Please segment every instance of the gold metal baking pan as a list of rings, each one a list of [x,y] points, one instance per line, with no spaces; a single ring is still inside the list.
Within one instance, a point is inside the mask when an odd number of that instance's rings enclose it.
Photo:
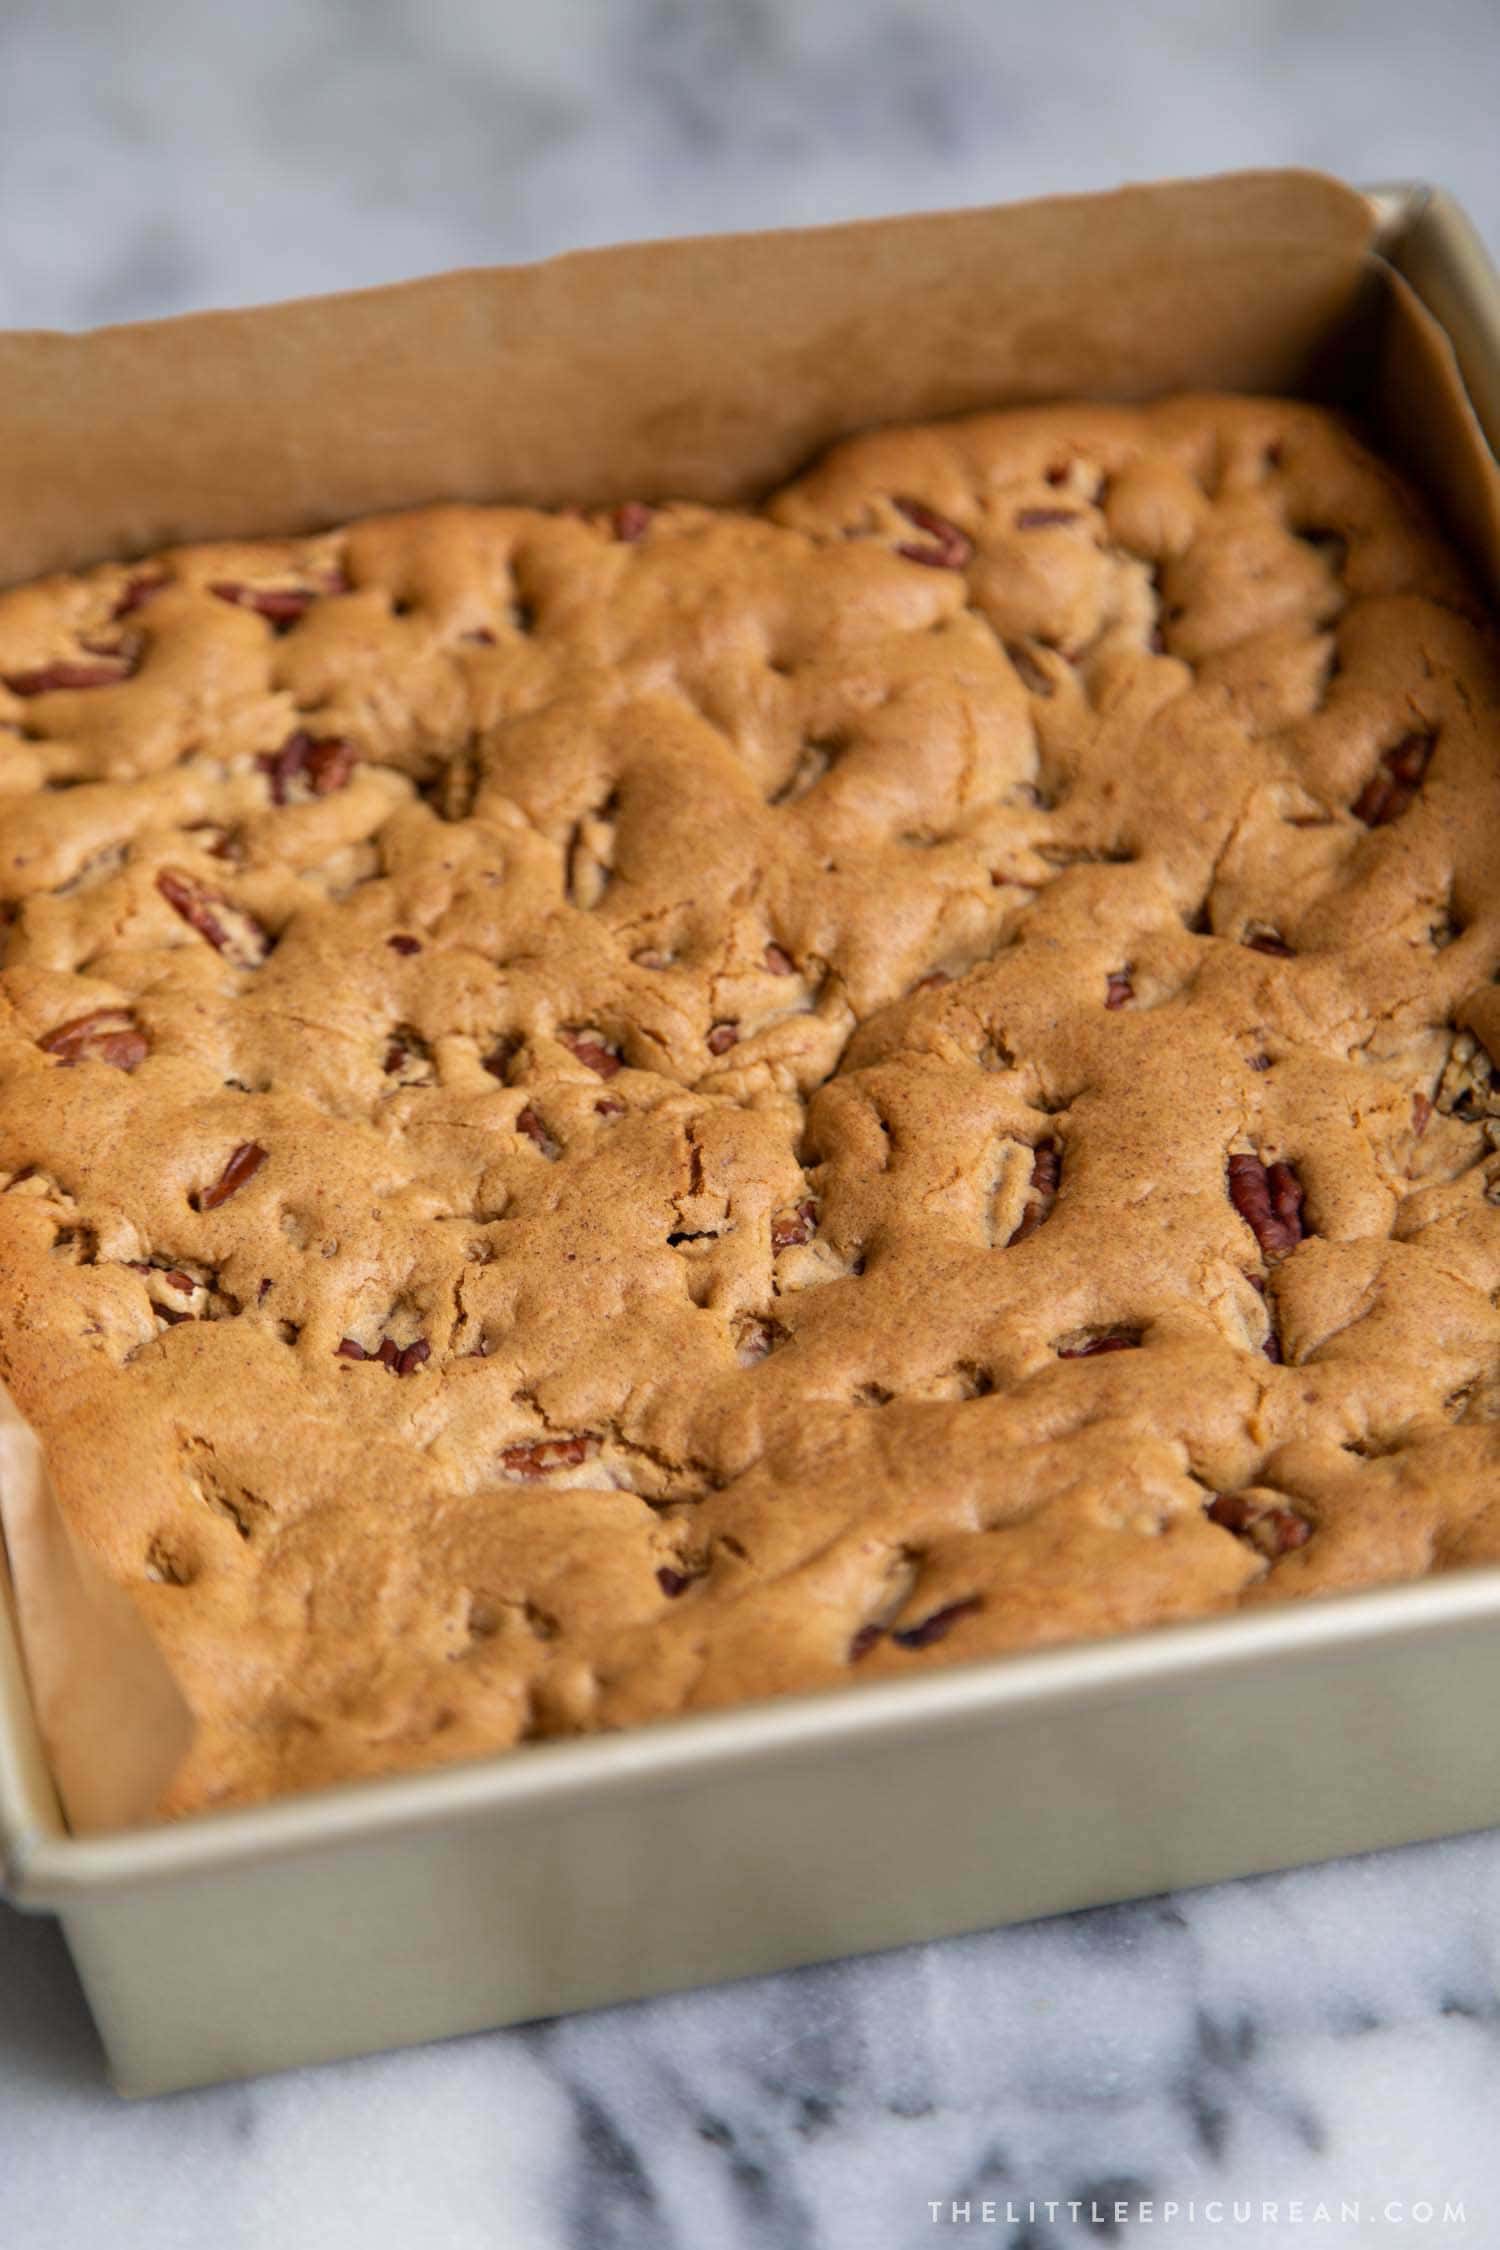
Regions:
[[[10,1528],[21,1601],[0,1600],[0,1860],[13,1903],[60,1915],[122,2091],[137,2094],[252,2073],[1498,1822],[1500,1769],[1471,1715],[1500,1697],[1500,1570],[1480,1571],[656,1725],[174,1824],[69,1832],[43,1749],[65,1739],[34,1632],[28,1678],[14,1612],[36,1609],[38,1549]],[[855,227],[591,253],[516,272],[460,275],[347,298],[72,337],[0,335],[0,436],[18,484],[0,526],[0,580],[185,537],[275,531],[441,496],[606,501],[644,489],[722,500],[763,489],[836,434],[872,422],[1050,396],[1129,396],[1200,386],[1304,392],[1362,407],[1500,589],[1500,442],[1500,288],[1469,226],[1438,190],[1399,186],[1363,195],[1310,174],[1272,173]],[[7,1520],[32,1476],[23,1433],[0,1447]]]

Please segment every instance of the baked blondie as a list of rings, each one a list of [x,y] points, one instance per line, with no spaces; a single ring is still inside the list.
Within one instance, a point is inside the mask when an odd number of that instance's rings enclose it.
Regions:
[[[1300,403],[1210,397],[993,414],[853,438],[759,509],[433,507],[307,538],[189,547],[0,595],[0,1374],[43,1438],[71,1532],[131,1594],[198,1720],[164,1810],[181,1811],[685,1711],[1500,1559],[1500,1175],[1490,1061],[1500,1034],[1500,671],[1481,604],[1411,493],[1336,417]]]

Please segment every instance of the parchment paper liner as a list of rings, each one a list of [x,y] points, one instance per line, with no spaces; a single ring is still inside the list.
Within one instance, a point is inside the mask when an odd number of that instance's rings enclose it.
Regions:
[[[1366,414],[1381,442],[1425,487],[1489,586],[1500,589],[1500,475],[1468,405],[1448,341],[1397,277],[1372,255],[1373,217],[1363,198],[1320,175],[1261,173],[819,230],[712,238],[582,253],[527,268],[464,272],[372,292],[74,335],[0,334],[1,580],[12,581],[185,539],[296,532],[377,510],[448,498],[549,504],[679,496],[720,503],[755,498],[835,437],[875,423],[1058,398],[1136,399],[1178,389],[1222,388],[1315,396]],[[0,1391],[0,1507],[38,1723],[70,1825],[86,1832],[148,1819],[191,1736],[193,1719],[129,1596],[106,1579],[53,1496],[37,1442]]]

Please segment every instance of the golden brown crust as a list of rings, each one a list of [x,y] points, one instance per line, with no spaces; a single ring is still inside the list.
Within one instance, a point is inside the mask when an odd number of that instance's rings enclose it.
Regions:
[[[755,515],[676,506],[589,516],[439,507],[308,540],[187,549],[0,595],[0,1186],[0,1371],[45,1436],[70,1522],[139,1603],[201,1721],[175,1810],[668,1713],[1500,1557],[1494,1486],[1500,1248],[1488,1057],[1500,1033],[1500,677],[1466,580],[1396,479],[1327,414],[1283,402],[1198,398],[1141,410],[1058,407],[877,434],[845,444]]]

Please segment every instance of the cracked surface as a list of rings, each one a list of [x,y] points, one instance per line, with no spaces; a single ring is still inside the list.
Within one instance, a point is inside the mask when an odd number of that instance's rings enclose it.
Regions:
[[[1204,398],[1147,408],[1030,410],[852,440],[754,514],[638,504],[593,515],[441,507],[307,540],[185,549],[0,595],[0,1372],[46,1441],[70,1524],[139,1603],[201,1722],[167,1809],[182,1810],[735,1700],[1498,1559],[1500,1115],[1500,683],[1486,624],[1462,573],[1397,480],[1327,414],[1283,402]]]

